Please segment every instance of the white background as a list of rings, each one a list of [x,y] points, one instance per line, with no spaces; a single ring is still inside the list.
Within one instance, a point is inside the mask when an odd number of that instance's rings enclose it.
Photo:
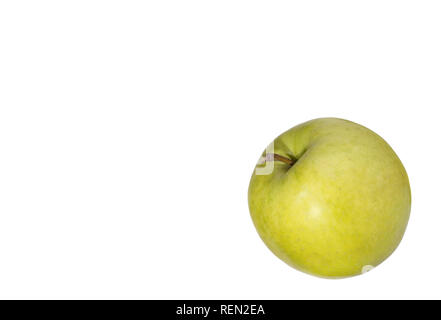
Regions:
[[[184,298],[304,299],[311,298],[441,298],[440,166],[441,46],[441,1],[200,1],[2,1],[0,5],[0,298],[133,298],[137,299]],[[386,139],[401,158],[410,176],[413,200],[411,217],[405,237],[396,252],[381,266],[362,276],[341,280],[318,279],[292,269],[272,255],[259,238],[248,215],[247,192],[249,178],[262,149],[280,133],[301,122],[324,116],[342,117],[366,125]]]

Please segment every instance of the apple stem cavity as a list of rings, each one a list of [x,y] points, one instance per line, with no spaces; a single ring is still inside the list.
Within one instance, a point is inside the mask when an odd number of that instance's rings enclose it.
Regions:
[[[278,161],[282,162],[291,166],[293,166],[297,160],[293,160],[289,158],[282,156],[278,154],[271,153],[267,153],[265,159],[267,161]]]

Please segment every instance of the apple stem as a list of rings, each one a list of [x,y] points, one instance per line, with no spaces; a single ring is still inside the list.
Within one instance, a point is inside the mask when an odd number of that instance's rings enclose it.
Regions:
[[[279,155],[280,154],[268,153],[270,154],[266,154],[266,160],[269,161],[280,161],[284,163],[288,164],[291,166],[295,164],[296,160],[293,160],[283,156]]]

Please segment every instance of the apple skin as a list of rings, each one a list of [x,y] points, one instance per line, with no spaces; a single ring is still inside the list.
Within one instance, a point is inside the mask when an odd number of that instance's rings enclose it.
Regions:
[[[408,177],[404,167],[392,148],[379,136],[372,131],[358,124],[346,120],[333,118],[320,118],[301,124],[287,131],[273,141],[274,153],[292,159],[298,159],[293,166],[280,161],[273,161],[274,167],[270,174],[257,174],[255,169],[251,179],[248,192],[248,199],[251,216],[259,235],[270,250],[283,261],[294,268],[313,275],[329,278],[340,278],[358,275],[379,264],[392,254],[401,241],[409,219],[411,203],[411,195]],[[267,165],[257,164],[256,168]]]

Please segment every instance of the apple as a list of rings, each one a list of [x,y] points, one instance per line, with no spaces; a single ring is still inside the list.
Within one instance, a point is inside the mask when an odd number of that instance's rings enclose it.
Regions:
[[[252,175],[248,192],[248,200],[251,217],[261,239],[274,254],[289,265],[303,272],[326,278],[339,278],[359,275],[375,267],[392,254],[401,241],[409,219],[411,203],[411,193],[407,173],[399,158],[385,140],[372,131],[358,124],[346,120],[333,118],[320,118],[299,125],[278,136],[264,152]]]

